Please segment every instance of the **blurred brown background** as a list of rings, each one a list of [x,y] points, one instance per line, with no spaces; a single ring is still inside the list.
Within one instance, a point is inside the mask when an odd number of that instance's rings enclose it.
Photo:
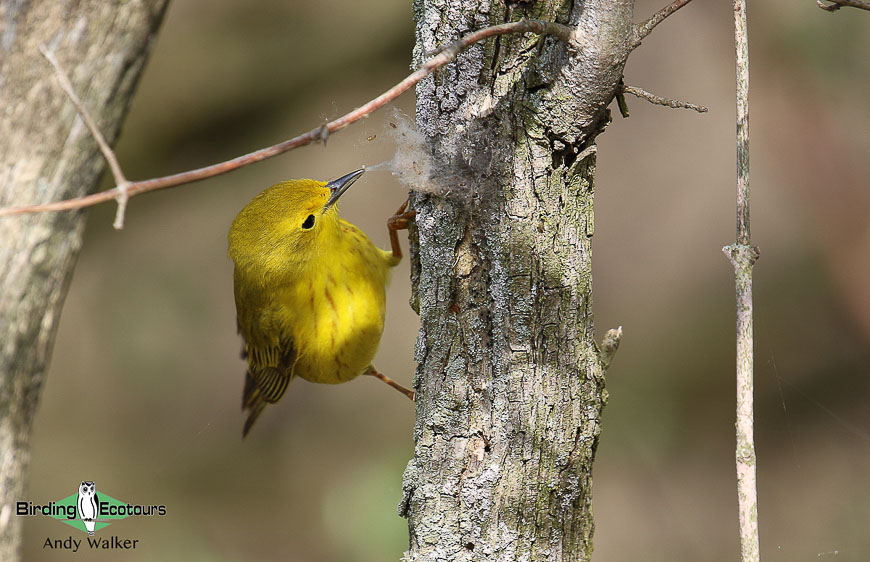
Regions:
[[[73,494],[80,480],[96,480],[98,490],[131,503],[165,503],[169,516],[123,520],[101,533],[141,539],[136,551],[109,553],[107,560],[268,560],[373,562],[398,559],[407,542],[406,522],[396,515],[403,469],[412,452],[413,407],[403,397],[368,378],[331,388],[296,380],[280,406],[270,408],[246,442],[240,441],[242,373],[225,236],[233,216],[253,195],[272,183],[295,176],[328,179],[393,155],[385,111],[316,145],[207,182],[133,199],[124,232],[112,231],[113,206],[95,208],[65,309],[36,427],[29,499],[43,503]],[[626,83],[709,106],[708,115],[656,107],[630,97],[631,119],[616,118],[600,140],[596,193],[595,296],[598,332],[622,324],[626,336],[607,378],[610,395],[595,471],[596,561],[733,561],[738,555],[733,448],[734,278],[720,247],[734,241],[734,70],[730,3],[698,1],[661,25],[628,62]],[[870,560],[870,189],[870,62],[870,14],[856,10],[823,13],[812,0],[771,0],[750,5],[753,242],[763,251],[756,270],[757,430],[762,550],[765,560]],[[172,4],[118,147],[128,176],[142,179],[205,165],[286,139],[360,105],[405,76],[414,35],[409,1],[386,2],[185,0]],[[403,383],[411,383],[417,319],[409,307],[408,261],[394,273],[385,335],[375,364]],[[387,172],[370,172],[342,200],[342,213],[386,247],[385,221],[406,195]],[[63,537],[67,528],[43,518],[31,518],[24,529],[27,560],[67,559],[42,549],[46,537]],[[637,20],[667,2],[644,0],[637,3]],[[397,106],[412,115],[414,98],[406,94]]]

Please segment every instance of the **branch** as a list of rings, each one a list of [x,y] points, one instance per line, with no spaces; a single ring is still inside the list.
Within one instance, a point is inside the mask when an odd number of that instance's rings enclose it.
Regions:
[[[617,102],[618,108],[623,118],[628,118],[630,114],[629,108],[624,95],[625,93],[624,84],[621,83],[620,86],[615,95]]]
[[[760,556],[758,513],[756,455],[754,441],[754,407],[753,403],[754,379],[752,268],[759,255],[757,248],[751,245],[750,239],[749,188],[749,134],[748,123],[749,55],[746,13],[746,0],[733,0],[735,28],[737,115],[737,214],[736,243],[723,249],[734,267],[736,290],[736,374],[737,386],[736,431],[736,462],[741,558],[743,562],[759,562]]]
[[[648,101],[654,104],[674,108],[690,109],[700,113],[704,113],[708,111],[707,107],[702,106],[679,100],[661,97],[648,92],[640,88],[632,86],[627,86],[623,85],[621,88],[621,93],[627,93]],[[620,109],[624,116],[628,117],[627,106],[623,112],[622,104],[620,104]]]
[[[124,217],[128,195],[128,188],[130,183],[125,176],[115,154],[81,100],[76,93],[69,79],[54,54],[41,44],[39,50],[54,68],[59,83],[76,108],[83,121],[98,144],[99,148],[109,165],[116,183],[118,194],[115,198],[118,204],[115,221],[113,227],[119,230],[123,228]]]
[[[633,50],[640,45],[641,41],[652,32],[653,29],[660,23],[675,12],[690,2],[692,0],[674,0],[672,3],[658,11],[642,23],[633,25],[633,39],[630,46],[630,50]]]
[[[431,62],[439,55],[446,52],[450,52],[450,60],[466,48],[477,42],[493,36],[514,33],[524,33],[529,32],[541,35],[551,35],[557,37],[566,42],[570,41],[574,28],[561,24],[538,20],[523,20],[518,22],[506,23],[485,28],[471,33],[454,42],[437,49],[429,56],[434,57],[422,65],[425,66]]]
[[[862,0],[826,0],[833,3],[829,5],[824,4],[821,0],[816,0],[819,8],[829,12],[834,12],[843,7],[850,7],[859,8],[865,10],[870,10],[870,3]]]
[[[493,36],[515,33],[532,33],[555,36],[565,41],[569,41],[573,32],[572,28],[556,23],[534,20],[524,20],[485,28],[469,34],[442,48],[414,72],[385,92],[362,106],[330,122],[283,142],[216,164],[167,176],[139,181],[126,181],[113,153],[69,85],[69,90],[64,84],[69,82],[56,60],[49,59],[57,70],[59,79],[97,141],[111,167],[117,183],[116,187],[97,193],[81,197],[49,203],[0,208],[0,216],[6,216],[49,211],[58,211],[84,208],[114,199],[118,201],[120,222],[116,219],[115,228],[121,228],[123,220],[123,211],[127,198],[143,193],[200,181],[218,175],[273,157],[298,147],[325,140],[329,135],[369,115],[390,102],[438,69],[452,61],[462,51],[477,42]]]

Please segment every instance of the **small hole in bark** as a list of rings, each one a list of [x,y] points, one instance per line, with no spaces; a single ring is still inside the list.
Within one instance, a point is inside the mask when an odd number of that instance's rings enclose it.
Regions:
[[[487,453],[489,453],[491,450],[491,448],[489,444],[486,444],[484,448],[484,452]]]
[[[469,551],[473,551],[475,545],[472,543],[470,542],[465,545],[465,549]]]

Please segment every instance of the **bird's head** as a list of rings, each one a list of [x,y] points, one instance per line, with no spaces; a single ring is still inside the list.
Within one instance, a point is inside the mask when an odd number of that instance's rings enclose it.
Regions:
[[[361,169],[329,182],[301,179],[284,181],[267,188],[248,203],[235,218],[229,232],[229,254],[238,268],[256,275],[282,274],[304,265],[313,257],[322,255],[330,241],[341,234],[336,203],[341,196],[365,171]]]

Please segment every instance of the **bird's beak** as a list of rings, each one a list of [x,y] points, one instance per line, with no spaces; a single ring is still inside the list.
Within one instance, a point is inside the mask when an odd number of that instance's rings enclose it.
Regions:
[[[331,195],[323,209],[324,214],[332,205],[334,205],[341,196],[364,172],[364,169],[359,169],[330,182],[326,185],[331,191]]]

